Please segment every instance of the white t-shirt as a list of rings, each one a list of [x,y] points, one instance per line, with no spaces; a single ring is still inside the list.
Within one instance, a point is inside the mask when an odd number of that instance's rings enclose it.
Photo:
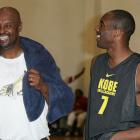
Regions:
[[[46,103],[43,111],[41,115],[37,120],[30,122],[29,121],[27,117],[23,101],[22,82],[23,77],[24,75],[24,71],[27,69],[24,57],[24,56],[23,52],[19,57],[12,59],[6,59],[2,57],[0,57],[0,140],[39,140],[42,138],[49,136],[49,132],[48,125],[46,118],[47,113],[48,111],[48,107]]]

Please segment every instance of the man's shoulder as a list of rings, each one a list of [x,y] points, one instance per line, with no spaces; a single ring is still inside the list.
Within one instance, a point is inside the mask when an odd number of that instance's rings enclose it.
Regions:
[[[25,50],[36,51],[34,52],[38,51],[42,51],[46,50],[48,52],[47,48],[45,47],[40,43],[30,38],[26,37],[20,36],[20,41],[22,45],[22,48]]]
[[[42,44],[30,38],[21,36],[20,37],[21,44],[22,42],[25,46],[26,44],[29,45],[33,45],[40,46],[44,46]]]
[[[102,59],[108,57],[108,54],[107,53],[104,53],[100,54],[94,57],[96,57],[96,59]]]
[[[91,64],[94,65],[95,63],[96,62],[102,60],[100,59],[104,59],[108,57],[108,54],[107,53],[104,53],[97,55],[92,58],[92,60]]]
[[[139,53],[135,53],[135,51],[128,59],[129,61],[133,63],[133,65],[137,65],[136,66],[140,63],[140,54]]]
[[[135,57],[140,60],[140,54],[138,53],[134,53]]]

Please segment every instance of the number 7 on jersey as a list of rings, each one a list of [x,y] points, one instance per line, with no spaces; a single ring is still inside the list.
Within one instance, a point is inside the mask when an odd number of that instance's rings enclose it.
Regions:
[[[102,96],[103,102],[98,113],[98,114],[102,115],[104,112],[108,102],[109,97],[107,96],[102,95],[104,96]]]

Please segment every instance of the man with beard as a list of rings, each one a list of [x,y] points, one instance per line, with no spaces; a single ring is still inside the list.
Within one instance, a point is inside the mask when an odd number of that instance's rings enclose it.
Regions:
[[[140,55],[134,52],[130,48],[129,43],[131,35],[134,33],[135,27],[135,22],[133,16],[128,12],[124,10],[112,10],[103,15],[103,16],[100,20],[99,26],[96,29],[96,36],[97,46],[103,49],[105,49],[108,51],[105,53],[100,55],[93,59],[91,67],[91,77],[89,97],[88,102],[89,102],[85,132],[85,139],[88,140],[139,140],[140,138],[140,93],[139,95],[140,89]]]
[[[60,76],[59,71],[51,54],[39,43],[28,38],[23,37],[19,36],[22,26],[20,15],[18,11],[14,8],[10,7],[2,7],[0,10],[0,139],[5,140],[45,140],[49,139],[49,135],[48,122],[50,123],[67,114],[71,111],[73,104],[73,94],[70,89],[63,81]],[[47,115],[47,120],[45,119]]]

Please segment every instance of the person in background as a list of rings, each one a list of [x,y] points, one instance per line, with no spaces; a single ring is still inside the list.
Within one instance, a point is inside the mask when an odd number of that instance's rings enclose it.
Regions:
[[[57,120],[49,125],[51,135],[64,135],[67,129],[67,115]],[[85,67],[83,67],[80,72],[76,73],[77,74],[70,76],[66,76],[68,77],[64,78],[64,82],[68,85],[79,79],[84,73],[85,71]],[[61,73],[60,67],[59,70]]]
[[[65,83],[70,84],[79,78],[83,75],[85,71],[85,67],[83,67],[81,71],[73,76],[69,76],[64,79]]]
[[[44,46],[37,42],[31,39],[19,35],[22,29],[22,24],[19,12],[15,8],[11,7],[2,7],[0,10],[0,74],[0,135],[0,139],[5,140],[11,139],[14,140],[45,140],[49,139],[49,131],[48,124],[53,122],[59,118],[68,114],[72,110],[74,99],[74,95],[69,87],[65,83],[61,78],[58,68],[52,56]],[[47,120],[45,119],[47,115]]]
[[[112,10],[104,14],[101,18],[99,24],[96,29],[96,39],[98,48],[106,49],[107,52],[99,55],[93,59],[91,67],[91,75],[90,90],[89,95],[87,117],[86,121],[85,134],[85,140],[140,140],[140,78],[140,55],[132,51],[129,43],[131,35],[135,32],[135,23],[134,18],[129,12],[124,10],[116,9],[117,10]]]
[[[76,136],[81,136],[83,132],[83,125],[85,121],[87,112],[87,97],[83,95],[83,91],[80,89],[76,89],[75,91],[75,95],[76,95],[74,107],[72,112],[70,112],[67,118],[67,124],[68,128],[65,134],[65,136],[68,136],[74,134]],[[74,127],[74,123],[75,125],[75,129],[73,129]]]

